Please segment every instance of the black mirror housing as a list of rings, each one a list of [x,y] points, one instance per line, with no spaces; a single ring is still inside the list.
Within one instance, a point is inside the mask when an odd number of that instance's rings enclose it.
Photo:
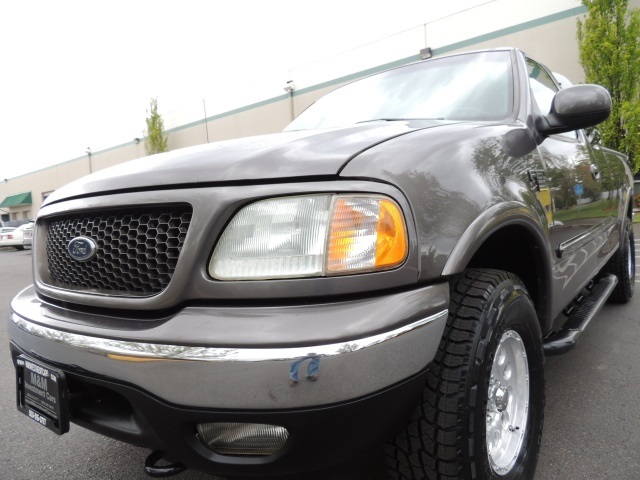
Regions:
[[[594,126],[607,119],[610,113],[612,104],[610,95],[606,89],[598,85],[586,84],[572,86],[559,91],[553,98],[550,113],[537,119],[536,125],[541,134],[548,135],[561,133]]]

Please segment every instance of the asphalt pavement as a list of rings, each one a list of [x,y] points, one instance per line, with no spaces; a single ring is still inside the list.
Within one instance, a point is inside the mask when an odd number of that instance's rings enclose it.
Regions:
[[[601,479],[640,480],[640,371],[638,365],[640,354],[640,289],[632,301],[625,305],[607,305],[593,321],[577,347],[565,355],[546,358],[546,402],[544,433],[536,480],[596,480]],[[6,322],[11,298],[31,282],[31,252],[0,249],[0,256],[0,347],[0,377],[5,385],[0,391],[0,410],[2,414],[0,425],[0,478],[8,480],[55,479],[137,480],[148,479],[143,470],[143,462],[150,451],[105,438],[73,425],[69,433],[58,436],[28,420],[15,409],[15,376],[8,349]],[[380,459],[376,458],[368,464],[354,467],[340,475],[326,480],[381,480],[385,478]],[[180,480],[210,480],[217,478],[194,471],[187,471],[173,478]],[[636,225],[636,238],[640,239],[640,227]]]

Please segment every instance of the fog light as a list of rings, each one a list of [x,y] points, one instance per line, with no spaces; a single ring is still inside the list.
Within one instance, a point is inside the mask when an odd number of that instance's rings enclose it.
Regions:
[[[223,455],[266,456],[275,454],[284,446],[288,437],[288,431],[283,427],[265,424],[243,423],[204,423],[197,425],[198,436],[205,446],[214,452]]]

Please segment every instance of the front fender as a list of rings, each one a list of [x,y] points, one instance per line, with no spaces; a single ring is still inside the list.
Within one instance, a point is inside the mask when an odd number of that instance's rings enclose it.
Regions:
[[[515,133],[526,133],[527,129],[521,125],[486,125],[458,124],[420,130],[380,144],[360,154],[350,161],[341,172],[341,177],[362,178],[390,183],[402,191],[409,203],[415,220],[419,246],[419,281],[432,281],[461,268],[477,248],[470,242],[480,240],[484,232],[513,219],[527,223],[542,236],[549,230],[542,197],[531,178],[544,169],[537,149],[514,152],[507,141]],[[459,243],[463,237],[471,243]]]

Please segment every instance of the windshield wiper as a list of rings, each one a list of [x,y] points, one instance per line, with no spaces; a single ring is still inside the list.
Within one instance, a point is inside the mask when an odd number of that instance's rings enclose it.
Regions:
[[[375,119],[366,120],[355,122],[356,124],[373,122],[380,121],[406,121],[411,119],[397,118],[377,118]]]
[[[377,118],[368,120],[364,120],[356,122],[355,123],[357,124],[374,122],[379,121],[385,121],[389,122],[396,121],[413,121],[436,120],[445,120],[445,118],[441,117],[437,117],[439,118]]]

